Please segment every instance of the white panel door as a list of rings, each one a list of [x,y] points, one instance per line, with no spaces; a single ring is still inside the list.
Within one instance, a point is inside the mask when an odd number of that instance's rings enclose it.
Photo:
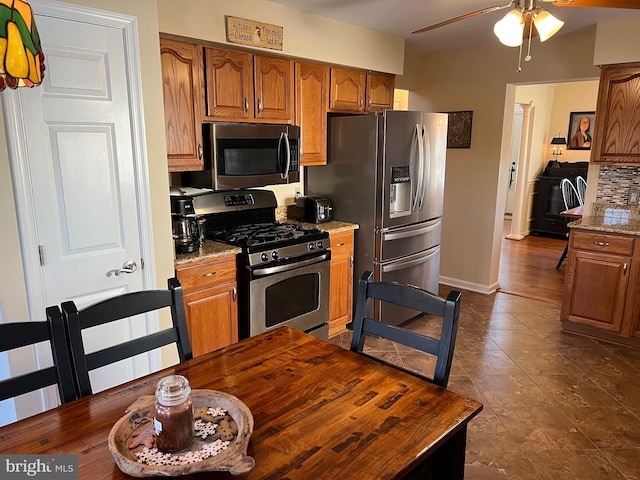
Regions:
[[[81,7],[62,7],[62,15],[50,12],[45,3],[33,2],[36,20],[46,58],[46,69],[43,85],[32,89],[16,90],[16,135],[21,162],[26,162],[26,168],[20,167],[21,182],[16,187],[18,197],[24,197],[19,214],[31,213],[34,218],[20,220],[24,230],[30,230],[32,238],[22,237],[26,252],[33,246],[40,251],[39,278],[31,277],[29,288],[33,293],[39,289],[36,282],[41,281],[43,295],[30,305],[44,315],[44,307],[72,299],[79,308],[117,294],[144,289],[149,279],[149,271],[142,272],[143,244],[149,252],[150,222],[141,218],[141,198],[148,200],[144,159],[141,154],[139,139],[143,137],[140,120],[133,112],[141,108],[131,104],[139,91],[139,74],[130,72],[132,61],[131,45],[136,43],[121,18],[117,18],[111,26],[104,15],[89,10],[86,19]],[[145,334],[155,326],[153,315],[148,321],[129,319],[112,326],[99,327],[84,336],[89,351]],[[145,357],[107,367],[92,375],[95,392],[149,371],[158,361],[158,356]],[[135,262],[137,269],[131,273],[119,271],[126,262]],[[28,278],[37,266],[26,269]]]

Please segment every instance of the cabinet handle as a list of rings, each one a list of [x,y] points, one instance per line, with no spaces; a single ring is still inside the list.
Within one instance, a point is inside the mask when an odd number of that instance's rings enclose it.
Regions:
[[[217,272],[214,271],[214,272],[203,274],[200,276],[205,277],[210,277],[216,274]]]
[[[605,246],[603,247],[609,246],[609,243],[607,242],[602,242],[594,241],[594,244],[600,246]]]
[[[625,262],[623,266],[623,275],[626,275],[627,269],[627,263]]]
[[[247,98],[245,96],[244,103],[244,109],[245,113],[249,113],[248,112],[249,107]]]
[[[235,303],[237,300],[237,291],[236,287],[233,287],[232,292],[232,298]]]
[[[198,159],[202,159],[203,157],[203,148],[202,144],[199,143],[197,147],[198,157]]]
[[[341,242],[343,243],[339,243],[335,245],[337,247],[344,246],[346,242]]]
[[[350,256],[350,267],[353,267],[354,265],[354,257],[352,256]]]
[[[359,97],[359,106],[362,106],[363,104],[363,98],[361,94]]]
[[[263,104],[261,99],[258,99],[258,113],[261,113],[263,109]]]

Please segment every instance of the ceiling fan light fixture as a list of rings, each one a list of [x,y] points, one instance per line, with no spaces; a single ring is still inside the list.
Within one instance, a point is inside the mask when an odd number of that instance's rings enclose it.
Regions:
[[[548,39],[560,30],[564,24],[564,22],[558,19],[548,12],[543,10],[536,14],[533,21],[536,28],[539,34],[540,41],[543,42]]]
[[[494,32],[500,42],[507,46],[513,47],[517,47],[521,45],[523,40],[524,19],[521,12],[517,9],[513,9],[494,25]]]

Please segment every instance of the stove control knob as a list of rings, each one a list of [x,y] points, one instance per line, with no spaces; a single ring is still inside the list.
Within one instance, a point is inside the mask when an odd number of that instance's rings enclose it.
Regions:
[[[278,253],[275,249],[271,254],[271,256],[273,260],[277,260],[279,257]]]
[[[315,245],[313,243],[309,243],[308,246],[309,251],[311,251],[315,250]]]
[[[317,247],[318,249],[322,249],[323,247],[323,243],[321,240],[317,242]]]
[[[269,259],[267,254],[266,253],[262,253],[261,256],[261,260],[264,262],[268,261],[268,259]]]

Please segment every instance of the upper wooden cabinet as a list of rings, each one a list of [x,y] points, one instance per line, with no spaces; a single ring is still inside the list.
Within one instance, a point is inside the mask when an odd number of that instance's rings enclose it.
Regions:
[[[599,87],[591,162],[601,164],[635,164],[640,163],[640,143],[639,139],[640,125],[640,63],[607,66],[602,68]]]
[[[292,60],[286,58],[257,55],[237,51],[205,47],[206,103],[206,115],[209,120],[240,121],[265,121],[279,123],[294,123],[294,65]]]
[[[327,129],[327,111],[329,92],[329,67],[325,65],[305,62],[296,62],[295,69],[296,111],[296,124],[300,126],[301,158],[301,164],[305,166],[316,165],[323,165],[327,163],[327,139],[326,135]]]
[[[330,87],[329,110],[334,111],[359,112],[365,112],[366,75],[365,71],[344,68],[333,67],[330,72]]]
[[[166,140],[169,171],[201,170],[204,166],[202,136],[202,123],[204,111],[203,104],[203,94],[204,88],[202,50],[198,45],[161,38],[160,42]]]
[[[393,109],[393,105],[395,82],[395,76],[387,74],[369,72],[367,75],[367,87],[366,91],[367,97],[367,110],[372,111],[376,110]]]
[[[366,72],[362,70],[334,67],[331,70],[331,83],[329,105],[329,111],[348,112],[355,112],[359,113],[393,108],[393,101],[395,81],[395,76],[376,72]]]

